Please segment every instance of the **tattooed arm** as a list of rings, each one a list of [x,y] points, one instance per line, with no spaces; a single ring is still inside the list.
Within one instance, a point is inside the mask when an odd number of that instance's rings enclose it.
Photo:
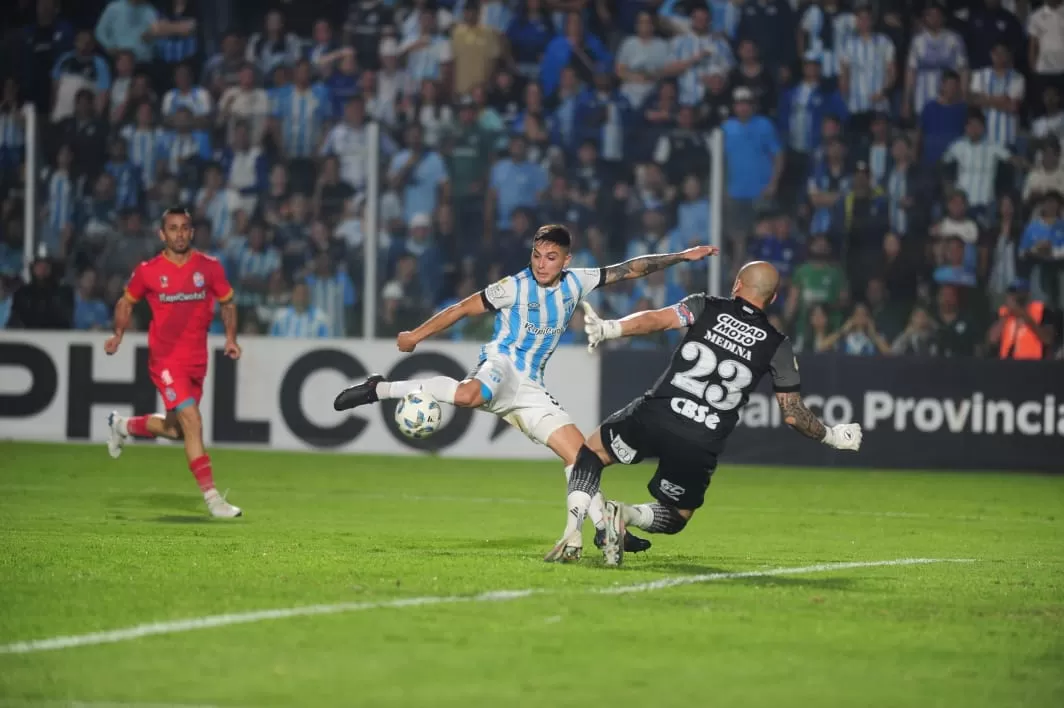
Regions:
[[[826,426],[806,407],[799,392],[789,392],[783,393],[777,392],[776,397],[782,411],[785,423],[806,437],[819,441],[824,440],[826,433]]]
[[[602,285],[608,285],[624,280],[644,277],[652,273],[682,262],[698,261],[709,256],[715,255],[719,252],[718,248],[710,246],[699,246],[676,253],[660,254],[654,254],[630,259],[621,263],[602,268]]]

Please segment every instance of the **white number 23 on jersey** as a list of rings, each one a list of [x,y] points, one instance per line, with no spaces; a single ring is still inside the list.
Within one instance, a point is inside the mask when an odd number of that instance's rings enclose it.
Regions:
[[[687,361],[693,361],[694,365],[688,371],[676,373],[671,380],[672,385],[699,398],[704,398],[711,406],[721,411],[728,411],[737,407],[741,401],[744,389],[752,382],[753,376],[749,368],[739,362],[732,360],[719,361],[711,348],[699,342],[688,342],[681,347],[680,355]],[[707,379],[715,371],[721,380],[721,384],[708,385]]]

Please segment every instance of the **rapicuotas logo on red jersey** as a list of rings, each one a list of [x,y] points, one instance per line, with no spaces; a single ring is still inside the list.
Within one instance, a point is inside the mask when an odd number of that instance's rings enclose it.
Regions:
[[[175,303],[186,302],[203,301],[207,299],[206,291],[198,291],[196,292],[160,293],[158,297],[159,301],[165,303]]]

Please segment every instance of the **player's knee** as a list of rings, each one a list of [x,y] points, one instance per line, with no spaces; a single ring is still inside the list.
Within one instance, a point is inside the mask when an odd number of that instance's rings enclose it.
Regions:
[[[456,406],[469,408],[481,405],[489,399],[485,398],[481,390],[482,384],[476,380],[471,380],[461,383],[457,388],[454,401]]]
[[[202,435],[202,422],[197,405],[190,405],[177,410],[176,420],[181,432],[185,438],[199,439]]]

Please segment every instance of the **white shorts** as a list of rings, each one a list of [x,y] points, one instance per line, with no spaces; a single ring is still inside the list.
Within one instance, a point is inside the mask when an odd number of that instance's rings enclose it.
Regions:
[[[520,373],[512,362],[505,357],[489,355],[472,373],[472,377],[491,393],[491,399],[479,408],[502,418],[536,442],[546,445],[549,438],[553,433],[564,426],[574,424],[570,416],[544,387]]]

